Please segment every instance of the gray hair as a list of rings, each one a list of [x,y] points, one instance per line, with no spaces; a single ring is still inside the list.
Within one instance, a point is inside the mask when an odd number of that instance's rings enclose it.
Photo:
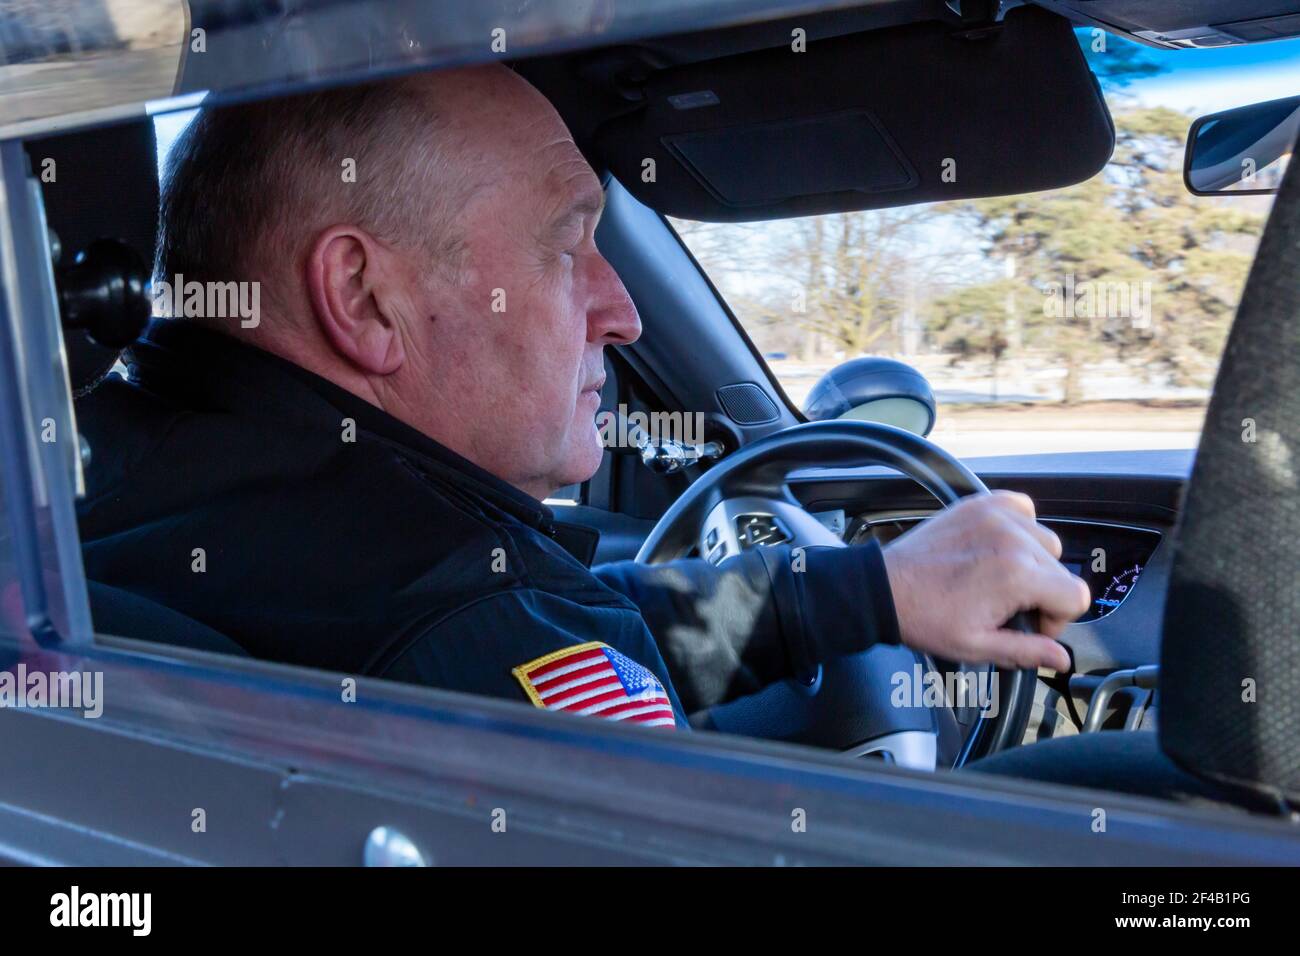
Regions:
[[[426,252],[437,265],[454,261],[461,243],[451,226],[459,187],[433,139],[440,129],[426,76],[327,90],[288,98],[203,109],[175,143],[168,156],[162,186],[159,235],[154,266],[155,279],[166,280],[179,273],[202,282],[249,278],[255,262],[294,263],[307,242],[321,229],[340,222],[358,226],[387,241]],[[348,159],[355,162],[355,182],[344,181]]]

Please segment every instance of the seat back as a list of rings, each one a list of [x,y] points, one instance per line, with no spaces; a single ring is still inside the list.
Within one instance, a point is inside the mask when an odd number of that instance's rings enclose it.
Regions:
[[[1300,162],[1293,162],[1276,200],[1226,346],[1174,540],[1174,561],[1164,620],[1161,655],[1159,737],[1163,750],[1184,768],[1201,775],[1300,803],[1300,304]]]
[[[176,611],[128,591],[97,582],[87,581],[89,600],[96,633],[124,637],[176,647],[181,647],[245,657],[249,656],[237,643],[219,632]]]

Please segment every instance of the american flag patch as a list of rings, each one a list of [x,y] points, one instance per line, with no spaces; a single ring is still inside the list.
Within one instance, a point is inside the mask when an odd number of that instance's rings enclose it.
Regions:
[[[592,642],[561,649],[511,670],[536,707],[615,720],[628,720],[648,726],[676,726],[676,718],[665,688],[651,671],[603,643]]]

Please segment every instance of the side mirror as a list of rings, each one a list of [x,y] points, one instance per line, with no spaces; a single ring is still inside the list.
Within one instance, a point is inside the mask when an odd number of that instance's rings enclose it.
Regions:
[[[1194,122],[1189,132],[1184,167],[1184,180],[1188,190],[1197,195],[1276,193],[1300,133],[1300,96],[1255,104],[1201,117]]]
[[[859,419],[893,425],[923,436],[930,432],[936,421],[936,402],[929,382],[920,372],[902,362],[880,357],[863,357],[844,362],[827,373],[814,385],[806,400],[805,415],[811,422],[838,418]]]

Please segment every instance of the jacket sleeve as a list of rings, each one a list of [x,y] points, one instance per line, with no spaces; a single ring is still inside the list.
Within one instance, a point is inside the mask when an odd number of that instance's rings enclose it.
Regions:
[[[778,680],[792,678],[810,679],[820,663],[882,643],[899,644],[898,625],[883,556],[877,542],[842,548],[776,546],[751,549],[716,566],[702,559],[688,559],[652,566],[623,561],[591,569],[602,582],[631,599],[639,607],[688,714],[755,692]]]
[[[515,670],[550,655],[598,641],[652,672],[663,685],[680,727],[687,726],[685,714],[671,681],[670,674],[640,613],[626,602],[611,595],[612,603],[599,605],[574,601],[560,595],[529,588],[516,588],[491,594],[469,603],[419,631],[408,642],[400,642],[381,655],[368,672],[388,679],[526,702],[531,700]]]

